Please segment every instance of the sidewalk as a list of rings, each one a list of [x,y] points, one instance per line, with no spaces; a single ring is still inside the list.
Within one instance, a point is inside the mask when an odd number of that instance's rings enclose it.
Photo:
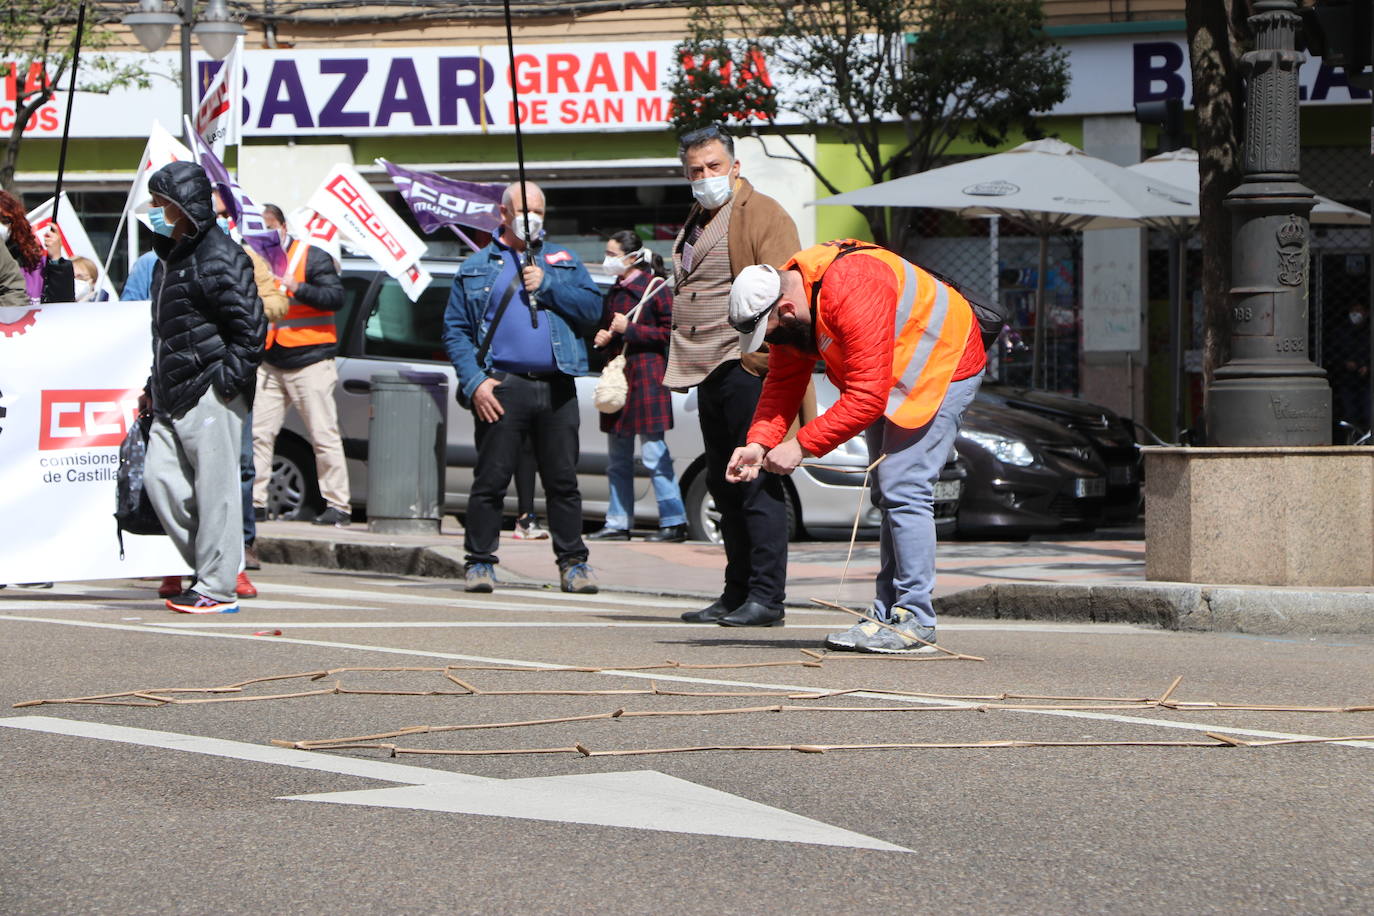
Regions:
[[[1122,539],[1040,540],[1028,542],[940,542],[937,564],[936,607],[943,614],[983,618],[1140,623],[1174,629],[1215,630],[1265,634],[1374,634],[1374,588],[1304,589],[1152,582],[1145,580],[1145,542],[1137,532],[1122,530]],[[258,548],[263,562],[459,579],[463,572],[462,530],[450,516],[439,535],[372,534],[363,523],[341,529],[296,522],[272,521],[258,523]],[[589,542],[591,561],[603,590],[700,597],[706,603],[718,597],[724,560],[720,546],[699,542],[667,544],[635,540],[627,542]],[[789,545],[788,604],[805,606],[812,597],[861,607],[872,598],[872,582],[879,565],[877,541],[858,541],[847,563],[848,540],[800,542]],[[517,541],[504,532],[497,579],[514,585],[557,587],[557,572],[548,540]]]

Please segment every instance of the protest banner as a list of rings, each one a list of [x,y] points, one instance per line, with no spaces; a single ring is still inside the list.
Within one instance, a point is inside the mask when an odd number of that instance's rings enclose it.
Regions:
[[[66,258],[84,257],[96,263],[99,276],[96,286],[107,293],[110,299],[119,299],[119,294],[100,264],[101,260],[64,190],[57,208],[57,224],[62,246],[62,255]],[[54,199],[50,199],[27,214],[27,218],[36,236],[41,239],[45,236],[47,227],[53,224]]]
[[[137,400],[150,370],[151,348],[148,303],[113,301],[0,310],[0,519],[0,583],[77,580],[184,574],[190,572],[166,536],[125,536],[125,559],[120,560],[114,515],[119,446],[137,413]]]
[[[426,251],[426,245],[398,216],[350,165],[335,165],[306,205],[338,228],[347,243],[362,250],[379,264],[391,277],[401,279]],[[414,300],[423,289],[418,276],[411,278],[405,292]]]

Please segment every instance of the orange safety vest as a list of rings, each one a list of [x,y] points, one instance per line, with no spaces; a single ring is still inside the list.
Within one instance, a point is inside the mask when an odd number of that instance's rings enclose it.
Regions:
[[[282,319],[269,325],[264,347],[269,348],[275,344],[282,347],[299,347],[337,343],[337,335],[334,313],[317,309],[298,301],[292,293],[286,292],[289,303],[288,311]],[[293,271],[293,275],[298,284],[305,282],[308,247],[302,253]],[[294,257],[298,247],[307,244],[298,240],[293,242],[288,250],[288,257]]]
[[[811,305],[817,347],[829,376],[840,385],[845,377],[845,355],[836,340],[818,303],[823,275],[838,257],[864,255],[888,264],[896,276],[898,292],[893,328],[895,342],[891,383],[884,416],[900,427],[916,430],[929,422],[938,410],[968,342],[974,316],[970,304],[957,290],[892,252],[858,240],[846,239],[820,244],[799,252],[782,269],[798,269]]]

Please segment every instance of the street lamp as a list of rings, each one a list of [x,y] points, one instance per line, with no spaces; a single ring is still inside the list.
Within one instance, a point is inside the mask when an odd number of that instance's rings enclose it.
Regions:
[[[240,23],[232,20],[225,0],[209,0],[204,14],[197,19],[194,8],[195,0],[177,0],[177,11],[168,10],[163,0],[140,0],[139,11],[125,16],[121,22],[130,28],[141,45],[150,53],[159,50],[166,42],[174,26],[181,26],[180,36],[182,91],[182,114],[188,118],[192,116],[190,37],[194,31],[204,51],[215,59],[222,59],[231,52],[237,39],[247,33]]]

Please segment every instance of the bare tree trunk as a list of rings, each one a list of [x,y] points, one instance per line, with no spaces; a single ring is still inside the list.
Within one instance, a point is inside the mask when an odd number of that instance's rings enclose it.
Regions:
[[[1200,237],[1202,254],[1204,400],[1208,399],[1214,371],[1229,358],[1231,265],[1232,248],[1230,216],[1223,205],[1227,194],[1240,183],[1240,147],[1243,124],[1243,81],[1240,68],[1241,40],[1248,32],[1246,21],[1250,9],[1246,0],[1186,0],[1186,16],[1197,126],[1200,179]]]
[[[17,101],[14,124],[0,156],[0,189],[14,194],[15,177],[21,145],[24,139],[25,127],[32,116],[54,96],[52,92],[40,92],[31,96],[25,101]]]

